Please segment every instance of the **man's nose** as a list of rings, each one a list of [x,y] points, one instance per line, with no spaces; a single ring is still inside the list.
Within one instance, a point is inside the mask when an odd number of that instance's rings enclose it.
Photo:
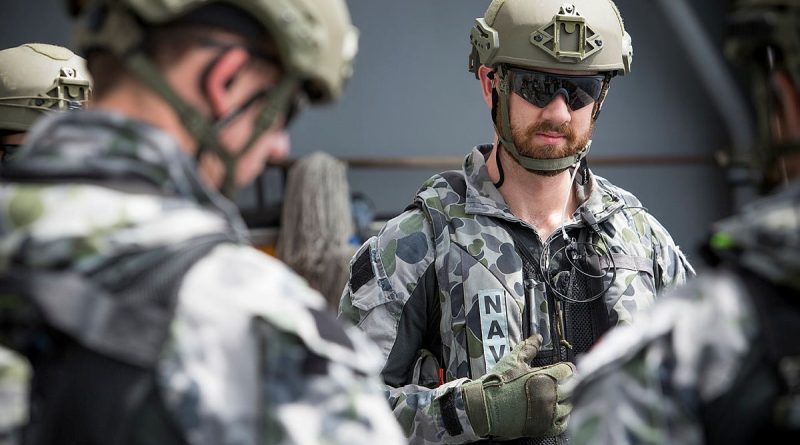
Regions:
[[[555,96],[542,110],[542,119],[550,121],[558,125],[571,121],[571,111],[567,103],[566,93],[558,92]]]

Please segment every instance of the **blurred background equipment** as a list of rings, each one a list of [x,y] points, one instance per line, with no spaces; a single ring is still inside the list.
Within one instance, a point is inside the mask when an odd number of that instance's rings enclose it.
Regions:
[[[91,92],[91,78],[86,68],[85,60],[66,48],[49,44],[35,43],[27,43],[16,47],[0,50],[0,164],[13,158],[24,141],[26,133],[37,119],[50,112],[60,112],[83,108],[87,105]]]
[[[66,48],[49,44],[29,43],[14,48],[10,48],[0,51],[0,130],[22,132],[28,130],[36,119],[51,111],[63,111],[84,108],[91,92],[91,79],[85,66],[85,60]]]
[[[321,292],[332,306],[336,308],[348,275],[348,264],[357,247],[349,243],[354,233],[346,164],[323,152],[315,152],[298,160],[289,170],[284,194],[280,225],[277,242],[277,256],[289,266],[306,279],[312,287]]]

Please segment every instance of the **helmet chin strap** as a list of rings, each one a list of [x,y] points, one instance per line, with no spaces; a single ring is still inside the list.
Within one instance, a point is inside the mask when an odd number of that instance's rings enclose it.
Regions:
[[[223,162],[225,169],[225,175],[219,191],[224,195],[233,199],[238,190],[235,174],[237,162],[254,147],[255,143],[274,123],[278,116],[285,112],[288,108],[296,89],[297,82],[285,76],[276,86],[256,94],[238,109],[218,121],[214,126],[217,133],[230,123],[255,100],[263,97],[264,104],[259,113],[248,140],[239,151],[233,154],[223,148],[218,144],[211,147],[215,155]],[[221,147],[221,151],[213,147]],[[204,146],[200,144],[199,151]]]
[[[206,152],[210,152],[222,162],[225,173],[219,192],[233,200],[238,189],[236,183],[236,162],[253,147],[256,141],[275,121],[278,116],[288,108],[298,82],[292,76],[285,74],[276,86],[255,95],[243,105],[222,118],[214,120],[205,117],[178,96],[151,61],[140,50],[126,55],[125,60],[126,66],[155,91],[170,105],[179,117],[184,127],[197,142],[198,150],[196,156],[198,160]],[[257,99],[263,96],[265,103],[261,110],[248,140],[238,152],[232,153],[225,148],[218,138],[219,131],[230,123]]]

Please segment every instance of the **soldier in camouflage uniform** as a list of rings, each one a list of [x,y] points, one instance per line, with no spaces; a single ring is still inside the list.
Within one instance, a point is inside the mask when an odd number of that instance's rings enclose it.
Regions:
[[[34,121],[45,114],[83,108],[90,96],[91,84],[83,59],[66,48],[49,44],[30,43],[0,51],[0,145],[0,164],[4,164],[14,156]],[[19,440],[18,433],[27,420],[27,394],[30,378],[30,366],[27,360],[12,350],[0,347],[0,445]]]
[[[87,10],[80,38],[95,80],[94,109],[45,119],[35,126],[15,160],[0,170],[0,343],[27,356],[32,366],[29,422],[21,436],[25,444],[258,444],[398,444],[404,442],[378,381],[379,354],[362,333],[341,325],[326,309],[325,300],[285,266],[247,245],[245,228],[234,206],[214,189],[231,193],[258,174],[266,158],[283,155],[289,147],[285,127],[300,101],[323,102],[336,98],[349,75],[358,39],[342,0],[102,0]]]
[[[659,291],[683,282],[693,271],[667,232],[633,195],[590,173],[585,162],[591,131],[612,76],[629,72],[632,55],[631,43],[615,5],[607,0],[561,1],[494,0],[472,29],[470,69],[480,79],[484,97],[491,110],[497,134],[496,143],[475,148],[465,159],[463,171],[444,172],[429,179],[418,192],[413,204],[364,244],[351,263],[351,277],[341,300],[340,315],[365,330],[384,352],[383,376],[395,414],[413,443],[458,443],[519,439],[513,443],[561,443],[571,403],[561,387],[572,373],[575,356],[586,351],[609,326],[630,323],[641,309],[651,306]]]
[[[632,325],[610,333],[579,365],[579,378],[574,395],[574,409],[570,427],[576,444],[800,444],[800,5],[794,0],[739,0],[730,17],[730,35],[725,51],[748,75],[758,120],[759,143],[748,161],[763,191],[772,190],[771,195],[746,205],[741,213],[715,225],[708,250],[718,267],[668,296]]]

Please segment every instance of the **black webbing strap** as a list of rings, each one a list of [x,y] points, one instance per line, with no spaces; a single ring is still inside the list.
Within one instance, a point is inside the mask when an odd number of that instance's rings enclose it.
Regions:
[[[463,429],[460,423],[457,412],[453,392],[448,390],[439,400],[442,418],[446,431],[452,436],[457,436],[463,433]]]
[[[574,260],[576,264],[571,269],[567,288],[562,290],[572,301],[564,301],[565,327],[565,337],[572,347],[567,349],[567,360],[575,362],[578,354],[586,353],[595,343],[610,327],[608,312],[604,299],[596,296],[604,294],[604,280],[594,277],[603,276],[600,265],[600,256],[592,253],[588,246],[593,245],[592,238],[602,236],[599,231],[579,230],[577,249],[580,259]]]
[[[352,293],[356,293],[363,285],[367,283],[375,277],[375,275],[371,265],[370,252],[371,248],[365,248],[364,250],[353,263],[351,267],[350,287]]]

